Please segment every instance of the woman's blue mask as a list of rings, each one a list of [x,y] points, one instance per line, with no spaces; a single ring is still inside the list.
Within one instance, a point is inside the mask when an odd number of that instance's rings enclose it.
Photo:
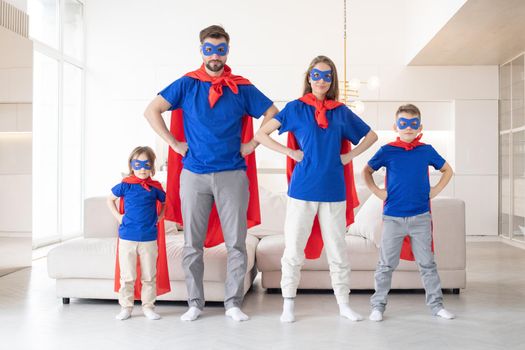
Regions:
[[[321,79],[322,79],[326,82],[331,83],[332,81],[332,70],[330,70],[322,71],[315,68],[313,68],[310,72],[310,77],[313,81],[317,81]]]

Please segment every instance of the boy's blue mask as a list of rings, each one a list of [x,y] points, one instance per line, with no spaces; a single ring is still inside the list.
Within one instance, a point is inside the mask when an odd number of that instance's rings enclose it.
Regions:
[[[315,68],[313,68],[310,72],[310,77],[313,81],[317,81],[321,79],[322,79],[326,82],[331,83],[332,81],[332,70],[330,70],[322,71]]]
[[[203,55],[206,56],[211,56],[214,54],[216,54],[220,56],[224,56],[227,55],[228,51],[228,47],[227,43],[223,43],[216,45],[214,45],[208,42],[205,42],[201,47]]]
[[[413,118],[409,119],[403,118],[402,117],[397,119],[396,123],[399,129],[402,130],[407,129],[405,128],[409,127],[414,130],[420,129],[419,128],[421,123],[420,118]]]
[[[137,159],[133,159],[130,163],[133,170],[137,170],[137,171],[143,168],[147,170],[151,170],[152,168],[151,164],[149,160],[144,160],[142,161]]]

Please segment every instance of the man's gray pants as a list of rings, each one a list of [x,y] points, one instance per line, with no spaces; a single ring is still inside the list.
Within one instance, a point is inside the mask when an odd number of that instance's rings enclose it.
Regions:
[[[383,229],[381,243],[379,260],[375,274],[375,292],[371,298],[371,308],[384,312],[387,302],[387,296],[391,286],[392,273],[399,264],[401,250],[404,237],[408,234],[410,237],[412,250],[414,254],[420,273],[426,294],[426,303],[431,309],[434,315],[443,308],[443,299],[440,282],[436,264],[434,260],[434,255],[431,249],[432,242],[431,227],[431,214],[428,212],[415,216],[407,217],[396,217],[383,215]]]
[[[247,231],[247,211],[249,195],[248,182],[245,170],[228,171],[205,174],[195,174],[183,168],[180,178],[180,191],[185,240],[182,263],[185,274],[189,306],[203,309],[205,302],[203,284],[204,265],[203,258],[203,247],[206,235],[210,213],[214,202],[217,208],[227,250],[227,274],[225,284],[225,308],[240,307],[244,296],[244,279],[247,269],[246,237]]]

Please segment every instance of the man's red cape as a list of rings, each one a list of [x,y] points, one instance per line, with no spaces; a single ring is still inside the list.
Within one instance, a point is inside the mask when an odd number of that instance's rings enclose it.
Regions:
[[[402,141],[398,136],[396,141],[389,143],[389,145],[405,149],[407,152],[417,147],[425,144],[419,141],[422,137],[422,133],[411,142],[409,143]],[[412,250],[411,245],[410,236],[406,235],[404,239],[400,255],[400,259],[410,261],[415,261],[415,257]],[[434,251],[434,243],[432,237],[432,242],[431,247],[433,253]],[[431,230],[433,233],[433,225],[431,222]],[[385,184],[387,183],[385,178]],[[429,205],[430,207],[430,200]]]
[[[182,156],[169,148],[168,159],[167,194],[165,217],[166,219],[183,225],[183,220],[181,211],[180,188],[180,175],[183,167],[182,160]],[[210,88],[209,97],[210,107],[215,104],[222,94],[222,86],[228,86],[234,93],[238,93],[237,85],[251,85],[251,83],[245,78],[231,74],[231,69],[226,65],[222,76],[218,78],[214,78],[208,75],[202,65],[200,69],[185,75],[201,81],[212,82],[212,87]],[[248,228],[255,226],[261,223],[255,152],[253,152],[244,158],[247,166],[246,172],[249,182],[249,191],[250,193],[247,214],[247,222]],[[224,240],[221,226],[215,203],[210,214],[206,238],[204,244],[205,247],[212,247],[221,244]],[[183,109],[172,110],[170,127],[170,131],[177,141],[182,142],[186,141],[184,133],[183,120]],[[253,122],[251,116],[244,116],[242,123],[241,142],[246,143],[252,140],[254,135],[253,128]],[[213,84],[219,80],[219,84]]]
[[[157,227],[157,241],[158,249],[156,281],[157,296],[167,293],[171,291],[168,269],[166,248],[164,220],[159,220]],[[133,176],[128,176],[122,180],[122,182],[132,184],[141,184],[144,188],[148,190],[149,186],[154,187],[162,191],[164,191],[160,183],[150,178],[143,180]],[[141,289],[142,287],[141,280],[140,257],[137,257],[136,278],[134,290],[134,299],[141,300]],[[115,273],[114,286],[115,292],[118,292],[120,288],[120,277],[119,254],[119,241],[117,238],[117,247]],[[120,214],[124,214],[124,198],[120,196],[119,210]],[[157,213],[160,213],[162,205],[158,200],[157,203]]]
[[[359,204],[359,200],[355,188],[353,166],[352,162],[351,162],[344,166],[344,175],[346,191],[346,225],[349,226],[354,222],[354,210]],[[310,235],[305,248],[305,257],[308,259],[316,259],[320,257],[324,244],[322,237],[319,221],[317,215],[316,215]],[[289,183],[295,166],[297,162],[291,158],[287,156],[286,172],[288,184]],[[300,149],[296,139],[292,132],[288,132],[287,147],[295,150]],[[338,102],[329,100],[325,100],[325,106],[327,110],[336,108],[343,104]],[[348,153],[351,149],[351,145],[349,141],[345,140],[342,142],[340,154]],[[306,104],[313,105],[306,95],[299,99]]]

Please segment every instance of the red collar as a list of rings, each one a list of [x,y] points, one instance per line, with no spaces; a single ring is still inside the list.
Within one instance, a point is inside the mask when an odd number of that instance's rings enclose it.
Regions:
[[[203,82],[211,82],[212,84],[210,88],[208,99],[212,109],[223,93],[222,87],[227,86],[231,89],[234,94],[238,94],[238,85],[252,85],[250,81],[246,79],[241,76],[233,75],[229,66],[225,65],[223,72],[219,77],[213,77],[208,74],[203,63],[199,69],[188,73],[184,76],[186,76],[199,80]]]
[[[158,181],[154,180],[149,177],[145,179],[141,179],[137,177],[134,175],[130,175],[130,176],[123,178],[122,182],[130,184],[139,184],[145,189],[148,191],[151,191],[150,186],[158,189],[163,191],[162,185]]]
[[[423,135],[424,134],[419,134],[414,140],[409,143],[402,141],[398,136],[396,140],[396,141],[389,143],[389,145],[402,148],[408,151],[425,144],[419,141]]]
[[[328,121],[326,117],[326,111],[331,110],[343,105],[343,103],[333,100],[324,99],[323,101],[318,100],[313,93],[309,93],[298,99],[308,105],[315,107],[315,119],[319,127],[326,129],[328,126]]]

